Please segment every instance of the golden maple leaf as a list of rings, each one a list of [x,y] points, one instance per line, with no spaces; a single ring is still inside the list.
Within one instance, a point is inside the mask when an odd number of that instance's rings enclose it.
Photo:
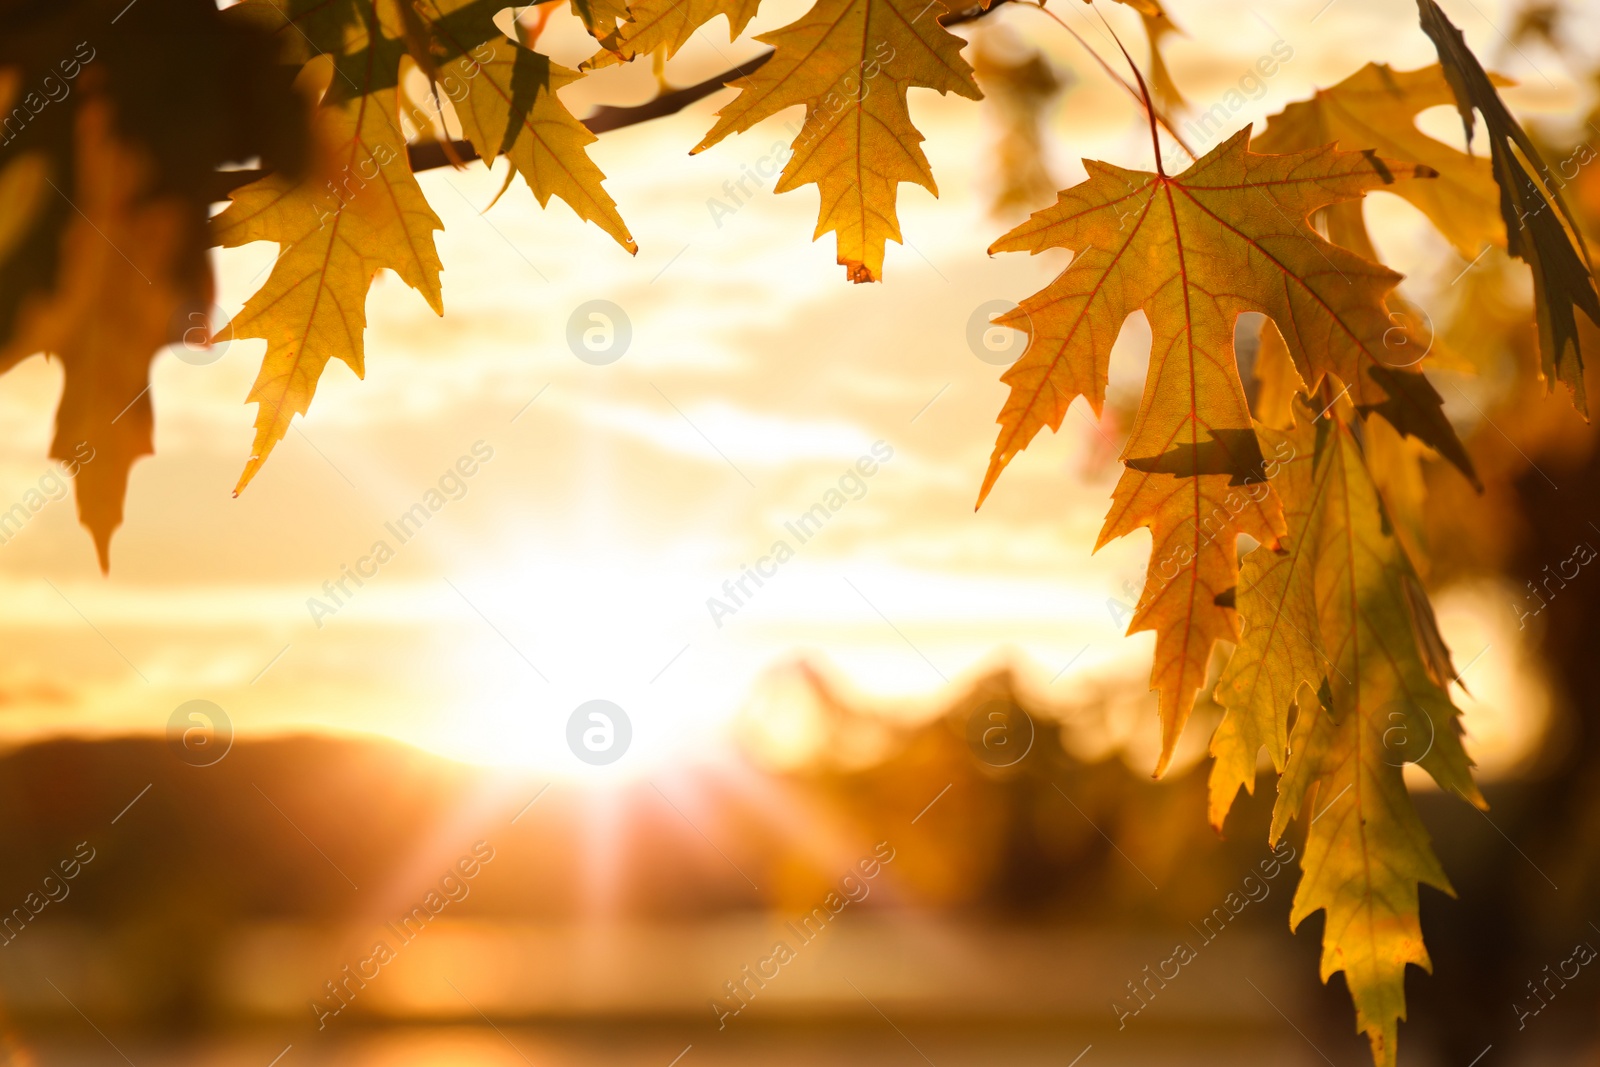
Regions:
[[[323,369],[332,358],[342,359],[359,377],[364,375],[365,300],[376,272],[388,267],[424,296],[437,314],[443,314],[439,277],[441,267],[432,234],[444,226],[428,205],[410,169],[397,115],[398,87],[368,93],[361,90],[375,77],[379,65],[370,62],[356,92],[317,109],[317,131],[327,148],[329,175],[296,183],[272,173],[232,193],[232,202],[213,222],[213,237],[220,246],[233,247],[261,240],[276,241],[281,251],[266,281],[231,321],[231,337],[262,337],[269,343],[264,362],[246,401],[259,403],[253,450],[234,492],[243,490],[287,431],[293,416],[306,412]]]
[[[781,174],[775,191],[786,192],[815,182],[822,201],[815,238],[834,231],[840,262],[853,282],[880,281],[886,241],[902,242],[895,206],[899,183],[913,182],[938,195],[931,169],[919,146],[923,138],[910,121],[906,93],[914,86],[981,99],[971,68],[959,54],[964,42],[938,23],[947,8],[938,0],[819,0],[801,20],[756,38],[775,47],[773,57],[754,73],[729,84],[742,92],[718,112],[718,121],[691,153],[697,153],[793,105],[806,105],[805,122],[793,142],[794,153]]]
[[[1251,142],[1254,151],[1273,153],[1305,150],[1334,142],[1348,150],[1371,150],[1385,157],[1426,165],[1438,173],[1436,179],[1426,182],[1402,182],[1385,189],[1419,208],[1466,259],[1477,257],[1487,244],[1504,244],[1504,232],[1497,213],[1498,193],[1489,161],[1462,152],[1419,131],[1414,121],[1423,110],[1455,102],[1451,89],[1438,64],[1412,71],[1396,71],[1385,65],[1370,63],[1329,89],[1319,90],[1311,100],[1289,104],[1282,112],[1268,118],[1265,129]],[[1359,245],[1332,237],[1335,242],[1372,257],[1363,226]],[[1360,202],[1350,202],[1342,208],[1360,225]]]
[[[729,41],[736,40],[757,12],[760,0],[640,0],[628,9],[627,19],[600,39],[601,50],[580,66],[586,70],[634,60],[637,56],[663,50],[666,59],[675,54],[699,28],[720,15],[726,15],[729,25]]]
[[[1029,332],[1030,346],[1002,378],[1012,389],[998,419],[1001,428],[979,496],[980,505],[1005,466],[1046,425],[1055,431],[1072,401],[1083,394],[1098,414],[1102,406],[1110,351],[1127,315],[1143,309],[1154,333],[1145,390],[1099,545],[1145,526],[1153,533],[1148,576],[1128,632],[1156,631],[1152,687],[1159,691],[1163,733],[1162,773],[1190,712],[1216,640],[1236,640],[1237,534],[1272,544],[1283,528],[1238,374],[1233,347],[1235,320],[1243,311],[1262,311],[1280,327],[1301,379],[1314,389],[1331,374],[1362,412],[1377,411],[1398,428],[1422,439],[1470,472],[1471,464],[1442,411],[1439,396],[1419,373],[1389,365],[1384,335],[1392,326],[1384,300],[1400,276],[1325,240],[1306,223],[1312,212],[1406,177],[1431,177],[1431,169],[1328,147],[1271,157],[1248,152],[1246,128],[1174,178],[1086,160],[1088,178],[992,245],[990,251],[1072,249],[1077,257],[1051,284],[996,322]]]
[[[1404,976],[1407,963],[1430,967],[1418,916],[1418,884],[1451,891],[1405,788],[1403,764],[1417,762],[1445,789],[1482,807],[1462,743],[1457,711],[1437,675],[1437,635],[1410,600],[1421,588],[1387,517],[1354,432],[1334,405],[1321,415],[1301,405],[1296,428],[1278,437],[1289,442],[1295,457],[1273,481],[1283,500],[1289,527],[1277,551],[1283,555],[1247,572],[1284,574],[1284,582],[1264,581],[1241,594],[1240,607],[1258,632],[1277,623],[1279,669],[1291,655],[1297,665],[1292,676],[1285,670],[1270,707],[1225,684],[1217,693],[1228,709],[1213,743],[1219,762],[1237,763],[1247,744],[1264,737],[1283,769],[1269,837],[1274,844],[1309,798],[1312,802],[1302,872],[1289,920],[1294,927],[1316,910],[1326,910],[1321,977],[1342,971],[1378,1067],[1394,1065],[1398,1021],[1405,1017]],[[1301,699],[1285,762],[1281,759],[1285,688],[1316,685],[1315,699]],[[1261,652],[1246,634],[1224,677],[1248,671]],[[1251,557],[1275,551],[1263,545]]]

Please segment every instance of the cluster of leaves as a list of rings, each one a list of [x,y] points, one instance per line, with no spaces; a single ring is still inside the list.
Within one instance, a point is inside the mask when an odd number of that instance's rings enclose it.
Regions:
[[[1226,712],[1212,740],[1210,820],[1219,830],[1240,786],[1254,791],[1258,753],[1265,748],[1280,778],[1270,835],[1274,843],[1301,812],[1311,813],[1292,923],[1325,910],[1322,978],[1342,971],[1377,1064],[1393,1064],[1408,964],[1430,967],[1418,916],[1418,885],[1451,890],[1406,791],[1401,768],[1417,762],[1446,790],[1482,807],[1448,687],[1457,676],[1392,511],[1408,504],[1383,487],[1384,466],[1404,436],[1451,462],[1475,486],[1478,478],[1414,352],[1424,351],[1391,293],[1401,277],[1379,264],[1359,206],[1365,192],[1383,187],[1411,201],[1468,258],[1497,243],[1532,266],[1544,367],[1584,403],[1574,308],[1600,325],[1600,305],[1582,236],[1561,200],[1559,186],[1454,27],[1430,0],[1419,0],[1423,27],[1436,44],[1442,64],[1407,73],[1374,64],[1274,117],[1252,143],[1245,129],[1172,178],[1089,161],[1088,178],[996,242],[990,251],[1072,250],[1070,267],[999,322],[1029,332],[1031,347],[1003,376],[1010,389],[980,503],[1007,464],[1046,425],[1054,431],[1079,395],[1100,411],[1113,343],[1130,313],[1143,310],[1153,335],[1148,376],[1100,543],[1148,527],[1153,541],[1147,578],[1128,630],[1156,632],[1152,685],[1160,694],[1164,770],[1221,641],[1235,643],[1214,692]],[[1476,159],[1420,133],[1416,114],[1448,102],[1459,106],[1470,140],[1474,110],[1486,117],[1493,159]],[[1244,311],[1267,316],[1257,356],[1258,414],[1252,417],[1234,351],[1235,323]],[[1239,564],[1235,548],[1240,533],[1260,542]]]
[[[1448,689],[1455,675],[1396,512],[1417,509],[1416,482],[1394,476],[1406,457],[1436,453],[1476,485],[1474,468],[1415,352],[1421,349],[1364,225],[1360,198],[1378,188],[1409,199],[1465,257],[1497,243],[1531,267],[1544,371],[1583,398],[1576,312],[1600,324],[1600,302],[1587,252],[1550,171],[1455,28],[1431,0],[1417,3],[1441,64],[1413,72],[1372,65],[1274,117],[1256,137],[1243,128],[1176,177],[1164,172],[1157,128],[1166,124],[1135,68],[1157,155],[1155,174],[1089,161],[1087,178],[996,242],[991,251],[1070,249],[1071,266],[1001,321],[1029,334],[1027,353],[1002,376],[1010,390],[979,504],[1007,464],[1081,395],[1101,410],[1112,347],[1128,315],[1143,310],[1154,335],[1146,384],[1100,542],[1147,527],[1154,547],[1130,631],[1153,630],[1165,768],[1222,642],[1235,645],[1214,691],[1227,712],[1212,741],[1211,821],[1220,828],[1240,785],[1253,791],[1262,748],[1280,775],[1271,838],[1313,808],[1293,921],[1326,910],[1322,976],[1342,970],[1378,1063],[1393,1063],[1406,964],[1428,965],[1417,913],[1418,884],[1450,887],[1407,796],[1401,766],[1416,761],[1445,788],[1481,805]],[[62,360],[66,378],[52,454],[67,459],[83,441],[104,456],[78,478],[79,510],[105,563],[133,460],[151,451],[150,359],[211,305],[207,247],[275,242],[279,255],[227,334],[265,339],[254,444],[237,488],[242,491],[308,404],[331,358],[363,373],[366,295],[379,269],[391,269],[442,314],[436,216],[414,175],[422,166],[505,157],[544,206],[555,195],[631,253],[637,249],[587,150],[593,131],[667,113],[726,84],[737,90],[695,152],[797,105],[805,116],[776,189],[819,188],[818,236],[831,232],[850,281],[881,280],[886,242],[902,240],[895,208],[901,182],[938,191],[907,104],[913,86],[978,100],[980,87],[949,24],[979,18],[1001,0],[953,11],[939,0],[819,0],[794,23],[755,38],[772,48],[723,78],[580,123],[557,94],[579,77],[646,56],[668,58],[719,15],[737,39],[756,14],[756,0],[570,0],[598,50],[577,72],[552,63],[501,0],[247,0],[219,12],[212,0],[0,0],[0,371],[39,351]],[[1419,133],[1415,115],[1447,102],[1458,107],[1470,142],[1480,114],[1491,146],[1487,162]],[[1157,45],[1174,27],[1157,0],[1123,0],[1142,15],[1160,107],[1182,104]],[[1263,316],[1252,411],[1235,352],[1236,324],[1249,311]],[[1056,86],[1048,72],[1008,68],[1020,100],[1048,99]],[[1240,564],[1238,536],[1259,542]]]
[[[42,351],[62,360],[65,381],[50,456],[66,462],[86,443],[96,457],[77,478],[79,518],[92,530],[104,566],[133,460],[152,451],[152,407],[148,394],[148,364],[193,312],[210,308],[212,290],[206,218],[217,166],[256,158],[291,179],[307,170],[304,109],[262,35],[219,14],[212,0],[173,0],[129,12],[115,0],[13,0],[0,6],[0,291],[0,371]]]
[[[242,491],[310,402],[324,367],[335,357],[363,374],[366,295],[378,270],[391,269],[443,314],[434,231],[443,228],[414,177],[418,165],[506,157],[544,206],[554,194],[632,253],[638,250],[587,149],[595,136],[565,108],[557,91],[585,75],[559,66],[524,43],[526,32],[500,0],[248,0],[219,12],[213,0],[128,5],[109,0],[11,0],[0,5],[0,108],[6,131],[0,150],[0,369],[39,351],[62,359],[68,374],[52,455],[66,459],[85,440],[103,457],[77,483],[80,517],[93,533],[104,568],[133,461],[152,451],[148,361],[206,321],[213,291],[205,248],[271,241],[281,250],[265,282],[217,339],[263,337],[268,351],[248,400],[258,404],[255,440],[236,490]],[[758,39],[775,46],[729,83],[742,90],[695,152],[794,104],[805,105],[806,119],[778,188],[818,184],[824,201],[817,234],[836,231],[840,262],[856,282],[881,278],[884,244],[900,237],[894,204],[902,180],[936,190],[905,100],[912,85],[981,96],[939,0],[821,0],[802,20]],[[572,9],[599,44],[586,72],[652,54],[669,56],[706,22],[725,15],[736,38],[756,12],[755,0],[572,0]],[[706,92],[682,90],[605,127],[668,113]],[[262,165],[242,187],[217,168],[251,161]],[[207,219],[220,190],[232,201],[224,211]]]

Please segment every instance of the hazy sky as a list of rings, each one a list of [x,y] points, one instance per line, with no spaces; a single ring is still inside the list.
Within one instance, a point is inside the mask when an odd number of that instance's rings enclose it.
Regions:
[[[1105,603],[1139,582],[1149,541],[1130,537],[1090,555],[1114,479],[1115,424],[1097,429],[1083,404],[1013,463],[981,513],[972,509],[1005,388],[964,339],[979,305],[1034,292],[1066,261],[983,252],[1011,222],[987,213],[994,134],[983,107],[918,89],[911,99],[941,195],[902,185],[899,209],[907,246],[890,245],[883,285],[848,285],[829,236],[812,244],[817,192],[760,192],[718,219],[707,204],[778,141],[787,115],[690,158],[724,92],[672,118],[605,135],[592,151],[641,249],[634,259],[556,200],[542,212],[519,179],[486,216],[503,169],[428,172],[421,184],[442,219],[444,319],[392,275],[380,276],[368,302],[367,380],[331,364],[312,406],[240,500],[229,496],[249,449],[254,408],[242,405],[264,343],[236,342],[208,367],[161,355],[154,368],[157,455],[138,464],[107,580],[67,501],[50,505],[0,550],[7,655],[0,662],[0,728],[7,737],[162,730],[176,705],[200,697],[222,705],[242,737],[295,729],[384,732],[460,758],[576,769],[561,740],[569,712],[588,698],[612,699],[632,717],[637,761],[716,756],[727,722],[757,692],[790,692],[762,674],[805,655],[855,693],[906,714],[935,706],[947,688],[1012,659],[1041,698],[1066,706],[1111,693],[1127,708],[1101,733],[1150,761],[1154,704],[1143,695],[1151,637],[1124,638]],[[1342,0],[1311,23],[1323,0],[1246,6],[1173,0],[1174,19],[1192,34],[1169,49],[1175,76],[1193,101],[1210,106],[1282,35],[1295,55],[1235,119],[1242,126],[1374,59],[1414,68],[1433,59],[1406,3]],[[1075,73],[1050,116],[1052,165],[1062,185],[1081,178],[1080,155],[1148,167],[1151,149],[1138,111],[1059,27],[1034,11],[997,15]],[[1487,645],[1464,706],[1474,738],[1515,743],[1505,710],[1532,703],[1497,593],[1447,595],[1440,609],[1459,664]],[[43,477],[58,369],[34,359],[0,386],[0,507]],[[1573,115],[1581,101],[1558,57],[1529,46],[1500,65],[1524,83],[1511,100],[1527,111]],[[589,300],[612,301],[631,322],[631,342],[617,363],[587,365],[567,345],[569,318]],[[388,528],[480,441],[494,453],[404,545]],[[729,46],[721,20],[699,33],[667,70],[674,84],[692,83],[761,46]],[[332,615],[314,621],[307,602],[384,539],[395,555]],[[1378,208],[1413,240],[1393,243],[1399,268],[1448,267],[1454,256],[1392,198]],[[640,102],[654,90],[647,63],[569,89],[571,107]],[[784,539],[795,552],[736,612],[714,620],[706,602]],[[236,311],[273,257],[270,245],[219,253],[221,306]],[[1483,54],[1500,61],[1503,4],[1445,3]],[[1114,395],[1137,396],[1148,335],[1137,318],[1126,327],[1113,370]],[[543,43],[568,66],[587,55],[572,18],[558,13]],[[805,544],[785,527],[833,491],[844,503]],[[1101,51],[1110,51],[1080,4],[1053,5]],[[768,0],[753,30],[783,25],[805,5]],[[839,480],[881,442],[871,478]],[[1459,137],[1459,125],[1445,112],[1428,128]]]

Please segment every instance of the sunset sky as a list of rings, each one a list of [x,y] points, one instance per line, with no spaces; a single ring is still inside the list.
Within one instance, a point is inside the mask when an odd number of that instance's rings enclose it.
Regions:
[[[813,244],[817,192],[759,193],[718,219],[707,205],[779,141],[787,115],[690,158],[726,91],[669,118],[605,135],[591,150],[641,249],[635,259],[556,200],[541,211],[520,178],[488,213],[504,168],[426,172],[420,183],[443,221],[444,319],[393,275],[380,276],[367,305],[367,380],[330,364],[312,406],[239,500],[230,494],[249,451],[254,407],[243,405],[264,342],[238,341],[205,367],[163,353],[153,366],[157,454],[137,464],[106,579],[68,500],[50,504],[0,549],[5,657],[0,660],[0,730],[7,739],[162,731],[177,705],[201,697],[224,707],[241,739],[297,730],[384,733],[452,757],[574,773],[636,774],[664,760],[717,760],[739,711],[792,694],[778,670],[804,656],[859,698],[898,716],[926,713],[982,672],[1010,661],[1041,701],[1066,708],[1108,696],[1126,708],[1098,741],[1148,768],[1155,743],[1154,700],[1144,694],[1152,637],[1124,638],[1106,603],[1140,582],[1149,540],[1132,536],[1090,555],[1114,481],[1115,420],[1097,428],[1084,402],[1012,464],[981,512],[972,511],[1005,389],[964,340],[977,307],[1037,290],[1066,258],[984,254],[1014,220],[989,214],[994,128],[985,107],[918,89],[910,99],[941,194],[902,185],[899,210],[906,246],[890,244],[883,285],[848,285],[829,236]],[[1255,121],[1374,60],[1410,69],[1434,61],[1430,43],[1409,24],[1397,32],[1393,0],[1347,0],[1313,24],[1324,0],[1211,5],[1168,50],[1177,81],[1202,108],[1219,99],[1281,35],[1295,54],[1234,120]],[[1472,751],[1490,775],[1516,760],[1544,715],[1504,591],[1443,591],[1441,623],[1477,699],[1461,696]],[[1064,186],[1082,178],[1081,155],[1149,167],[1152,149],[1137,108],[1053,21],[1015,8],[963,33],[1022,32],[1075,74],[1049,115],[1053,175]],[[1505,46],[1505,3],[1446,3],[1479,53],[1523,84],[1507,98],[1527,116],[1580,114],[1590,98],[1548,50]],[[44,477],[59,369],[32,359],[0,382],[0,510]],[[633,719],[634,754],[606,772],[582,767],[562,740],[571,709],[594,697],[616,701]],[[1384,246],[1398,270],[1446,280],[1466,265],[1404,203],[1380,194],[1370,206],[1403,235]],[[566,344],[570,314],[588,300],[613,301],[631,320],[631,346],[610,366],[581,363]],[[406,544],[386,529],[480,441],[493,454]],[[696,82],[763,47],[728,44],[719,18],[667,67],[674,85]],[[784,526],[818,503],[875,444],[893,455],[802,545]],[[645,62],[566,91],[572,110],[647,100],[655,84]],[[237,312],[275,254],[264,243],[217,254],[221,308]],[[706,603],[783,538],[796,553],[733,614],[714,621]],[[332,615],[314,621],[307,602],[384,539],[396,554]],[[1137,317],[1126,326],[1112,370],[1114,401],[1137,397],[1148,334]],[[575,19],[558,12],[540,45],[572,67],[588,55]],[[1105,56],[1116,54],[1082,4],[1058,0],[1055,9]],[[784,25],[807,5],[768,0],[752,31]],[[1445,108],[1426,116],[1429,132],[1459,142],[1460,122]],[[1105,13],[1141,49],[1125,9]],[[1191,761],[1207,740],[1199,723],[1185,743]]]

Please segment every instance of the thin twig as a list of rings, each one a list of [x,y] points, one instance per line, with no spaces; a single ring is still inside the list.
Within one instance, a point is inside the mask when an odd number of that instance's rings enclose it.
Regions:
[[[1199,158],[1167,119],[1147,103],[1148,96],[1142,97],[1139,91],[1114,70],[1081,35],[1041,2],[1030,0],[1013,0],[1026,6],[1035,8],[1055,21],[1073,37],[1091,56],[1108,76],[1125,90],[1135,101],[1148,108],[1152,121],[1158,123],[1192,160]],[[1159,149],[1157,153],[1157,167],[1161,168]]]
[[[1161,177],[1166,178],[1163,163],[1156,118],[1156,111],[1142,73],[1131,57],[1115,31],[1106,20],[1103,13],[1096,7],[1095,12],[1119,49],[1137,81],[1141,102],[1148,115],[1155,165],[1158,173]],[[1152,50],[1155,44],[1152,38]]]

